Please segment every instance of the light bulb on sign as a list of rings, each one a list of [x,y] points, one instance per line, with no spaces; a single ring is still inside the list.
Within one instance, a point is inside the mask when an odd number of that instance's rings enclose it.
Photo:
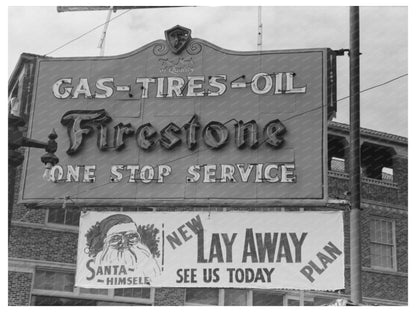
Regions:
[[[51,173],[52,164],[48,162],[45,166],[45,170],[43,175],[42,178],[46,181],[50,181],[52,180],[50,175]]]

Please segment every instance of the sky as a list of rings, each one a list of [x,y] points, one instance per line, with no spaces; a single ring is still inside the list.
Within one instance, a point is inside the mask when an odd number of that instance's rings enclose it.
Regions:
[[[193,38],[201,38],[223,48],[240,51],[255,51],[257,47],[258,6],[243,6],[233,7],[214,6],[181,8],[120,11],[112,14],[112,18],[122,15],[111,22],[107,31],[105,55],[116,55],[129,52],[157,39],[164,39],[164,31],[178,24],[191,29]],[[32,2],[10,1],[2,7],[5,40],[7,40],[7,57],[3,57],[3,61],[8,68],[8,79],[18,61],[20,54],[25,52],[54,57],[89,56],[99,56],[98,44],[102,31],[102,26],[53,53],[49,53],[105,22],[107,12],[74,12],[58,13],[55,5],[52,1]],[[335,50],[349,47],[349,2],[342,6],[317,6],[311,7],[299,6],[273,6],[271,1],[256,0],[255,5],[262,5],[263,41],[263,50],[295,49],[302,48],[330,48]],[[408,8],[399,1],[381,6],[360,6],[361,46],[361,90],[367,89],[408,73],[408,28],[408,22],[415,24],[408,16]],[[412,124],[408,124],[409,109],[408,102],[408,77],[406,76],[392,82],[365,92],[361,93],[361,126],[367,128],[408,137],[408,127],[412,128]],[[339,56],[337,62],[338,99],[347,97],[349,93],[349,56]],[[348,123],[349,100],[339,101],[336,121]],[[204,1],[205,5],[219,5],[218,1]],[[96,5],[112,5],[103,0]],[[295,3],[297,1],[286,1],[284,5]],[[130,5],[140,5],[140,0]],[[245,2],[238,1],[237,4],[245,5]],[[410,173],[414,171],[410,162]],[[60,5],[64,5],[66,1],[60,1]],[[380,0],[376,3],[384,3]],[[333,1],[327,3],[333,5]],[[85,1],[80,4],[86,5]]]
[[[178,24],[191,29],[193,38],[203,39],[223,48],[239,51],[257,51],[258,6],[225,6],[168,8],[160,9],[122,10],[112,13],[112,18],[116,17],[109,25],[106,38],[105,56],[127,53],[155,40],[164,38],[164,31]],[[54,57],[89,56],[99,56],[98,44],[104,27],[97,27],[106,21],[107,11],[71,12],[58,13],[55,6],[13,6],[9,2],[8,11],[8,75],[10,76],[22,52]],[[316,6],[312,7],[300,6],[271,6],[266,2],[262,7],[263,41],[262,50],[315,48],[330,48],[335,50],[349,47],[349,6]],[[361,90],[368,89],[408,73],[408,8],[404,6],[362,6],[360,10]],[[408,137],[408,78],[405,76],[382,86],[361,93],[361,126],[367,128]],[[337,99],[346,98],[349,94],[349,59],[346,55],[337,57]],[[338,102],[337,122],[349,123],[349,100],[345,99]],[[56,49],[93,29],[97,29],[57,50]]]

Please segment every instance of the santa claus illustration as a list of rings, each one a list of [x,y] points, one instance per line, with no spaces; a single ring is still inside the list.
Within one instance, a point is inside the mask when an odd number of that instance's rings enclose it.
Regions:
[[[87,247],[86,251],[90,257],[95,257],[95,265],[99,266],[118,265],[124,265],[130,269],[134,269],[134,276],[147,277],[153,279],[160,275],[161,271],[155,257],[159,253],[157,249],[157,240],[155,237],[158,231],[151,226],[150,229],[151,235],[146,235],[148,239],[146,243],[141,235],[149,233],[149,227],[138,227],[134,221],[129,216],[122,214],[117,214],[107,217],[90,228],[86,235],[87,241]],[[150,250],[148,245],[156,246],[156,250]],[[149,237],[152,241],[149,245]]]

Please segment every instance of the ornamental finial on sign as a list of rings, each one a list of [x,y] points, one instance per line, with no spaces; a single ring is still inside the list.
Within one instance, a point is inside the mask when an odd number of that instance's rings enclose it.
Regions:
[[[171,51],[175,54],[180,54],[186,47],[190,41],[191,39],[191,30],[182,26],[178,25],[177,25],[173,27],[172,28],[165,31],[165,35],[166,41]]]

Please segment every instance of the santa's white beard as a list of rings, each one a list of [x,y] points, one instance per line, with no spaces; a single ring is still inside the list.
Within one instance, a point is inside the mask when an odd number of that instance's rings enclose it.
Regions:
[[[148,248],[139,242],[138,244],[128,247],[121,249],[117,249],[110,246],[106,244],[101,252],[97,254],[98,265],[116,265],[136,266],[146,262],[152,256]]]

